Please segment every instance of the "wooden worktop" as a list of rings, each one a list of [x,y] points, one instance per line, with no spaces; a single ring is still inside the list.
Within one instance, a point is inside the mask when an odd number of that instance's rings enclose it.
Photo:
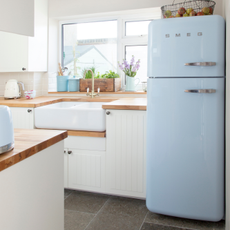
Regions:
[[[110,109],[127,110],[146,110],[147,106],[147,98],[121,98],[118,100],[116,100],[101,106],[104,109]]]
[[[15,145],[14,149],[9,152],[1,154],[0,157],[0,171],[1,171],[27,158],[35,154],[40,151],[45,149],[54,144],[64,139],[68,136],[67,131],[51,130],[41,130],[37,129],[29,130],[19,129],[15,129],[14,131]]]
[[[59,102],[68,101],[90,102],[104,102],[107,104],[102,106],[103,109],[111,109],[132,110],[146,110],[147,104],[147,99],[145,98],[126,98],[106,97],[104,96],[92,98],[86,96],[72,97],[56,97],[46,96],[43,96],[32,99],[30,99],[22,98],[17,99],[5,100],[2,96],[0,99],[0,105],[5,105],[11,107],[26,107],[33,108],[42,106]]]
[[[5,105],[11,107],[26,107],[33,108],[42,106],[59,102],[68,101],[90,102],[110,102],[114,100],[116,100],[119,98],[109,97],[99,97],[91,98],[86,96],[74,97],[58,97],[44,96],[40,96],[42,97],[37,97],[33,99],[20,98],[18,99],[7,99],[7,100],[2,97],[0,97],[0,105]]]

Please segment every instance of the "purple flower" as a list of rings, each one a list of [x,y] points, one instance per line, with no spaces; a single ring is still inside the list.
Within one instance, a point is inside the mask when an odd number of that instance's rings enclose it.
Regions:
[[[130,63],[130,64],[132,67],[135,61],[134,57],[133,55]]]
[[[118,61],[118,64],[121,70],[123,71],[124,69],[123,62],[121,65]]]
[[[126,75],[131,77],[135,77],[136,74],[140,67],[140,58],[135,64],[134,66],[135,59],[133,55],[132,56],[132,60],[131,58],[130,64],[126,61],[128,60],[123,60],[123,63],[121,64],[118,62],[119,67]]]

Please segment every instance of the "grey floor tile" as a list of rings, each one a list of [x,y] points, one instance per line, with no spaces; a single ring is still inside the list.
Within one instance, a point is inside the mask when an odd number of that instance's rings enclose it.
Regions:
[[[152,223],[144,223],[141,229],[142,230],[189,230],[184,228],[180,228],[169,226],[159,225]]]
[[[93,218],[94,216],[94,214],[87,213],[75,211],[69,210],[65,210],[65,214],[64,218],[65,224],[65,230],[84,230],[85,228]]]
[[[73,190],[68,189],[64,189],[64,198],[66,198],[71,194]]]
[[[139,217],[140,216],[144,216],[147,214],[148,210],[145,203],[146,203],[145,200],[133,199],[121,197],[111,197],[101,211],[102,213],[119,214],[127,216],[135,216]]]
[[[198,230],[224,230],[225,228],[225,221],[213,222],[203,221],[193,220],[181,218],[167,216],[148,212],[147,216],[146,217],[145,222],[157,224],[161,225],[172,226],[183,228],[186,228]]]
[[[139,230],[141,226],[148,211],[145,205],[145,201],[141,200],[124,198],[112,197],[106,203],[90,224],[86,229],[87,230]]]
[[[65,200],[65,209],[78,211],[83,212],[93,213],[97,213],[108,199],[108,196],[106,195],[91,193],[77,191],[73,191]]]

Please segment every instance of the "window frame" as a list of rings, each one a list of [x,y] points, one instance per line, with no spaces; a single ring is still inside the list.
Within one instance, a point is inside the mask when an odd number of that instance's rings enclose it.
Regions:
[[[136,36],[125,36],[126,22],[141,21],[160,19],[161,17],[161,11],[159,7],[152,8],[133,10],[129,10],[116,12],[102,13],[84,15],[80,15],[76,17],[72,17],[66,20],[59,20],[59,49],[58,56],[59,62],[63,64],[62,54],[63,52],[63,25],[67,24],[82,23],[105,21],[117,20],[117,60],[121,62],[125,57],[125,47],[129,45],[147,45],[148,41],[148,35]],[[125,74],[121,71],[117,64],[117,71],[121,78],[121,86],[123,90],[125,86]]]

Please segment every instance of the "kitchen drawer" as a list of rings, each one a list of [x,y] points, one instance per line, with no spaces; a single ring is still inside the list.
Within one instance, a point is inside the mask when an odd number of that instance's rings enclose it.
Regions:
[[[67,136],[69,137],[64,140],[64,144],[65,148],[72,148],[82,150],[103,151],[105,151],[106,147],[106,138],[91,137],[71,136]]]

